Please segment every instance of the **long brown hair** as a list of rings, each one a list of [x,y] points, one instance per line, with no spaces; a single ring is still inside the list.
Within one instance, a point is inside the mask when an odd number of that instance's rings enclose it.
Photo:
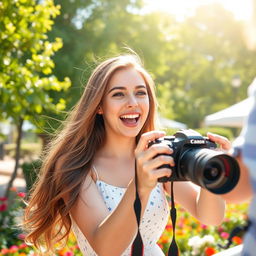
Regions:
[[[52,141],[49,146],[44,158],[39,177],[32,190],[24,215],[24,227],[27,232],[26,242],[34,245],[42,251],[43,247],[45,251],[44,254],[53,252],[55,243],[65,242],[71,229],[71,219],[69,213],[79,194],[82,184],[89,172],[94,155],[97,149],[103,145],[105,137],[105,130],[102,116],[97,114],[98,109],[100,105],[110,79],[117,70],[133,67],[142,75],[146,83],[149,97],[150,109],[147,119],[142,129],[136,139],[138,140],[142,133],[149,131],[154,129],[156,105],[156,101],[153,81],[148,73],[143,67],[138,56],[133,55],[123,55],[111,58],[98,65],[90,77],[83,93],[79,101],[69,115],[62,129]]]

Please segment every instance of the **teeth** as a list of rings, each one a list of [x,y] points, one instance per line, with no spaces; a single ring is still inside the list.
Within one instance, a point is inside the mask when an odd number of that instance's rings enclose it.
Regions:
[[[132,119],[140,117],[139,116],[139,114],[130,114],[126,115],[122,115],[121,118],[126,118],[129,119],[127,118]]]

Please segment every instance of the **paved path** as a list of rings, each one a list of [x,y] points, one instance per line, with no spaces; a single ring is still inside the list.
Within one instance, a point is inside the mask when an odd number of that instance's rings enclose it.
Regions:
[[[0,196],[3,196],[4,192],[9,181],[14,168],[15,163],[13,159],[9,158],[6,157],[4,160],[0,160]],[[14,181],[13,186],[16,187],[17,187],[18,191],[25,191],[25,188],[26,184],[22,174],[22,171],[19,167],[17,177]]]

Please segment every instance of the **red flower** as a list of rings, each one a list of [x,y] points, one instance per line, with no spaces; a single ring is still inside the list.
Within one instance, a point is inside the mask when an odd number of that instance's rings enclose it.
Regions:
[[[169,238],[167,237],[162,237],[161,241],[163,244],[167,244],[169,242]]]
[[[238,245],[241,244],[242,244],[242,239],[240,237],[236,236],[235,235],[232,239],[233,242]]]
[[[220,236],[225,239],[227,239],[229,237],[229,233],[225,232],[221,232]]]
[[[19,249],[23,249],[29,246],[26,245],[28,244],[23,243],[19,245]]]
[[[4,249],[1,249],[1,254],[4,255],[9,253],[9,249],[5,248],[2,248]]]
[[[3,202],[8,200],[8,198],[6,197],[0,197],[0,201],[2,201]]]
[[[218,232],[220,233],[224,231],[223,227],[219,226],[221,227],[218,227]]]
[[[203,229],[207,229],[207,225],[203,224],[201,224],[201,228]]]
[[[216,253],[216,250],[215,249],[211,247],[209,247],[205,248],[205,252],[204,250],[206,256],[210,256]]]
[[[66,252],[65,252],[64,256],[73,256],[74,254],[72,253],[74,252],[68,251]]]
[[[23,198],[27,195],[23,192],[18,192],[17,195],[22,198]]]
[[[5,204],[1,204],[0,207],[0,212],[2,212],[6,210],[7,210],[7,204],[3,203]]]
[[[21,234],[23,233],[19,234],[18,235],[17,237],[22,240],[26,239],[25,238],[25,234]]]
[[[158,242],[158,246],[162,249],[163,249],[163,244],[159,243]]]
[[[167,231],[172,230],[172,225],[168,224],[166,226],[166,230],[169,230]]]
[[[13,253],[17,252],[19,248],[17,247],[19,246],[13,245],[12,245],[9,250],[9,253]]]

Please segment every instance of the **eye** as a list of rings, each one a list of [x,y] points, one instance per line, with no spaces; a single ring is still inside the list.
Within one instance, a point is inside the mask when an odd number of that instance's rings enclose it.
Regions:
[[[148,95],[146,94],[148,93],[144,90],[140,90],[139,92],[138,90],[136,94],[140,96]]]
[[[113,94],[112,97],[119,97],[124,96],[124,93],[120,92],[117,92]]]

